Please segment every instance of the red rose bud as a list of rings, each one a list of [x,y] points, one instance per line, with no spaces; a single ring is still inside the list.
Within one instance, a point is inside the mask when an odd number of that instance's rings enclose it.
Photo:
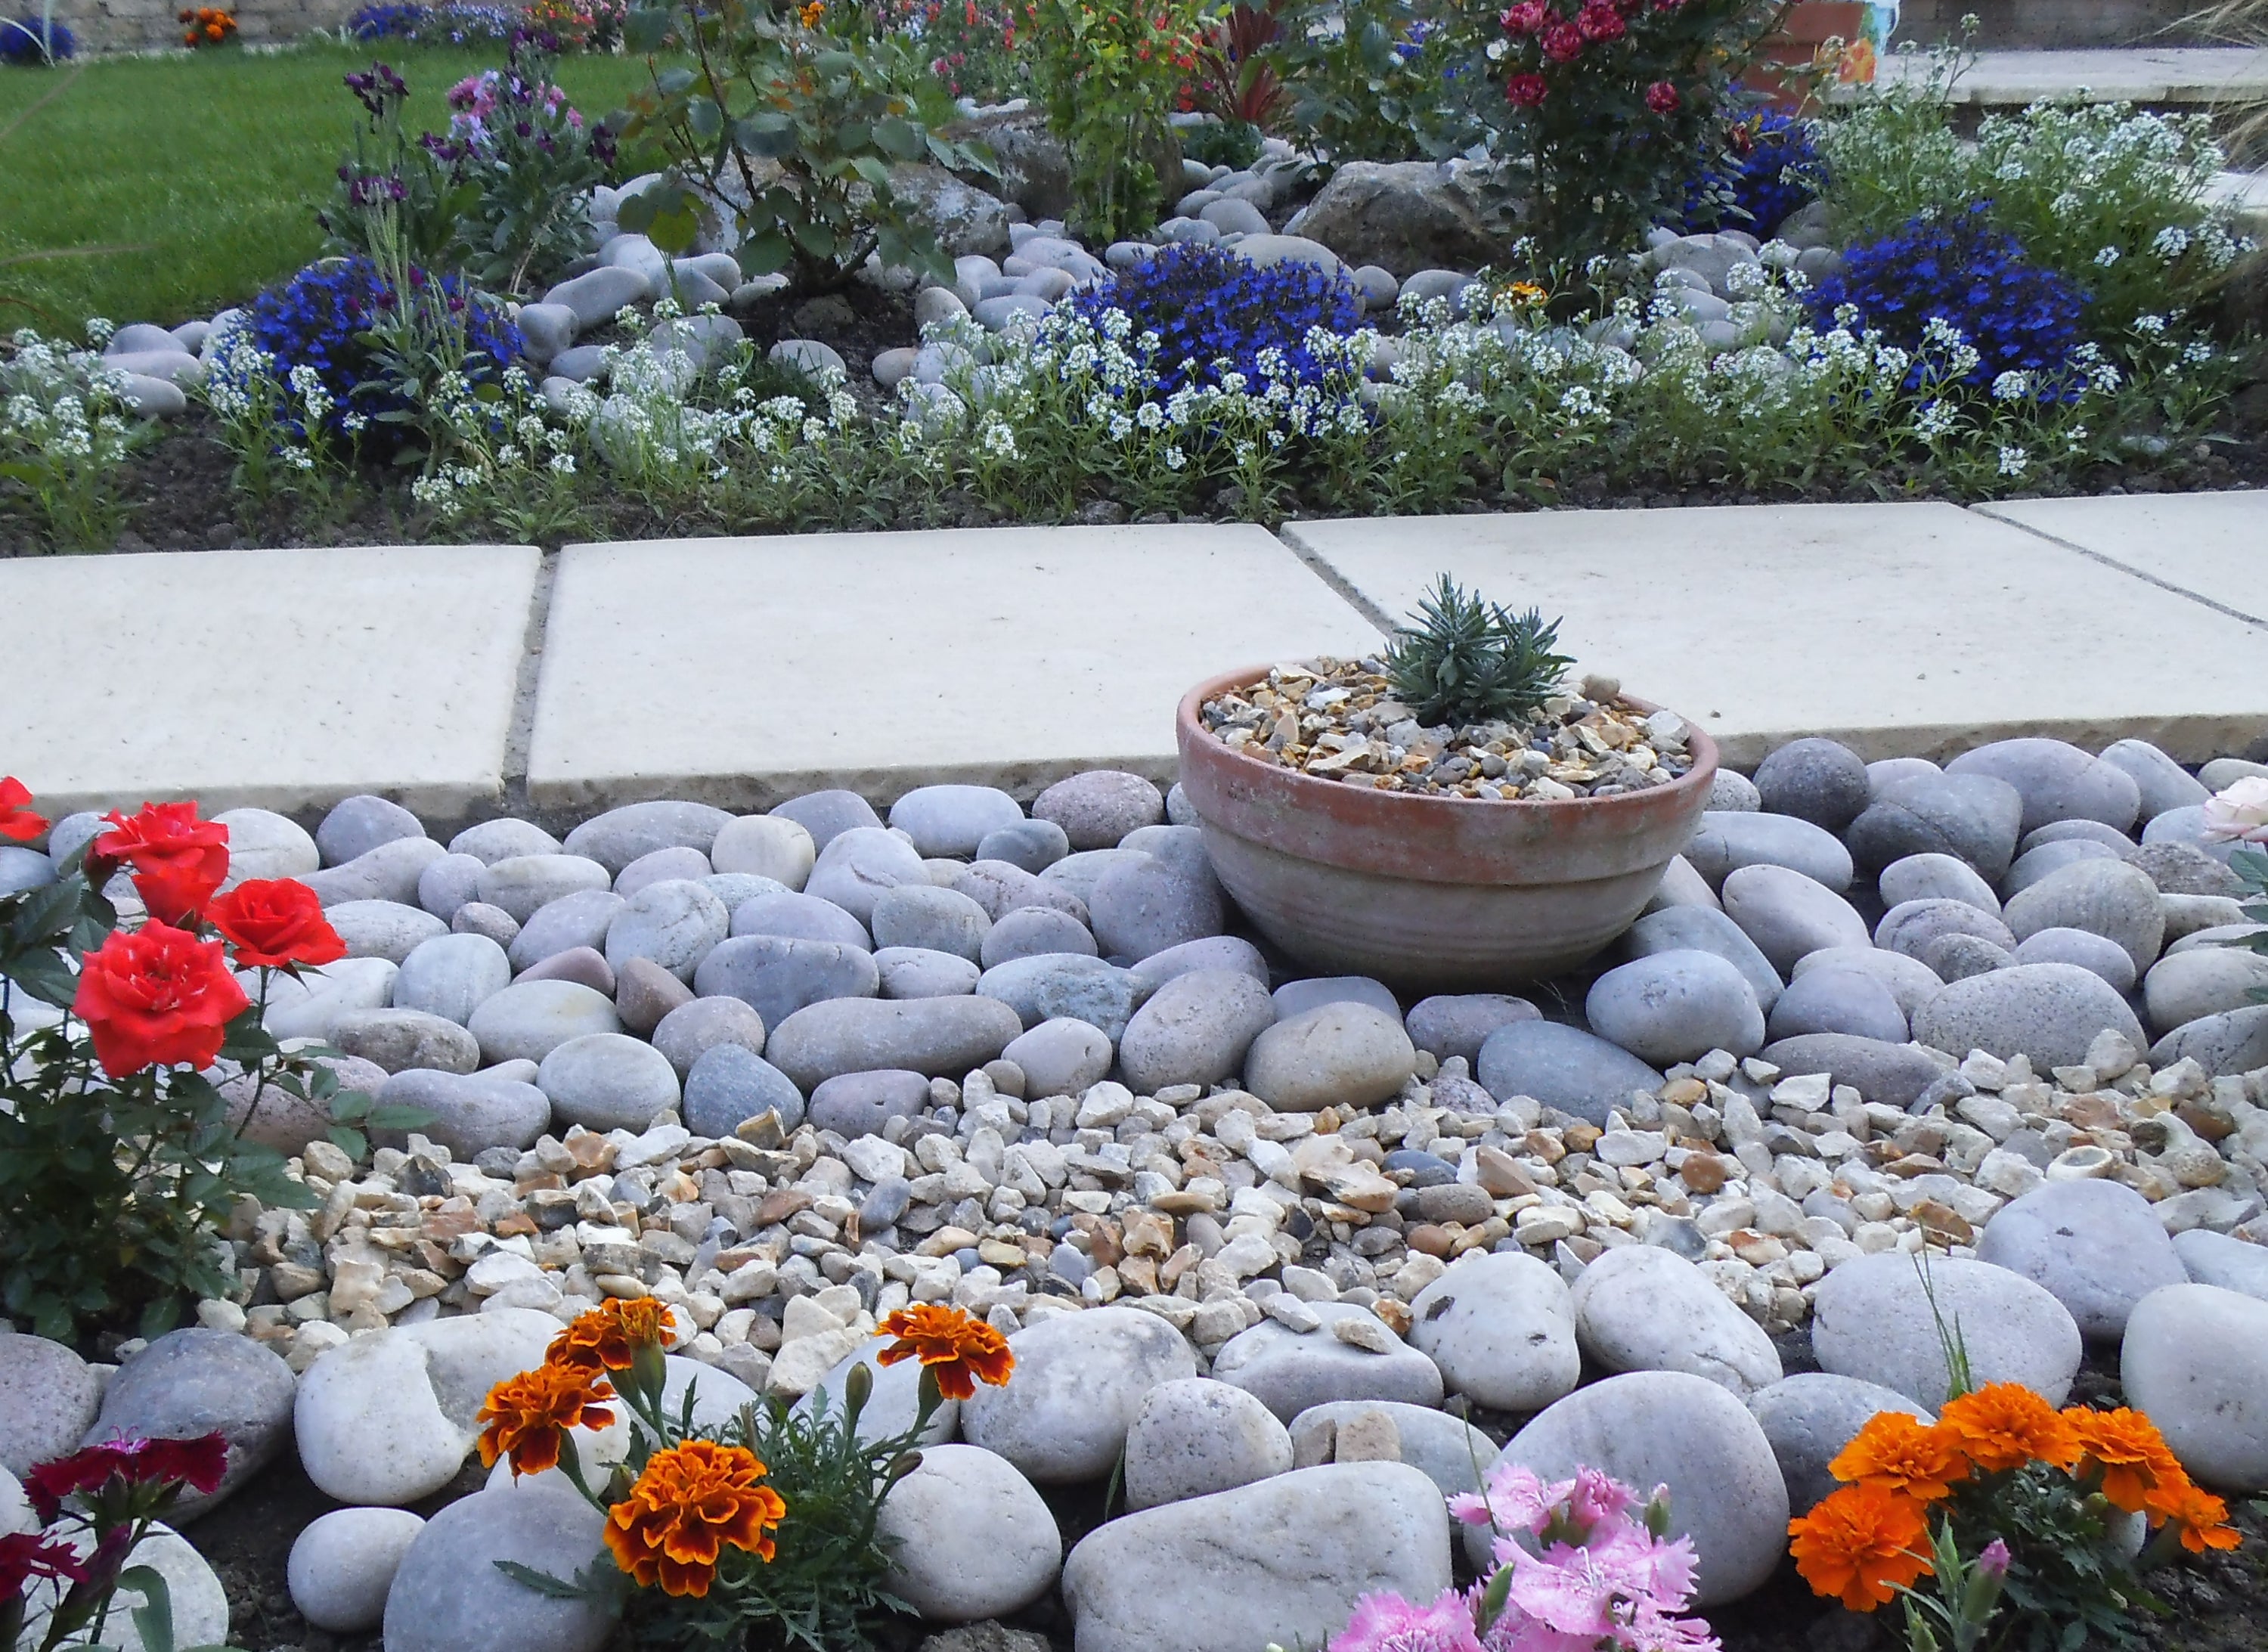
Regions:
[[[1548,85],[1540,74],[1524,73],[1512,76],[1506,84],[1506,94],[1509,100],[1517,107],[1534,107],[1544,102],[1548,92]]]
[[[1669,114],[1680,106],[1681,95],[1676,87],[1670,82],[1665,80],[1653,83],[1648,86],[1644,95],[1646,107],[1658,114]]]
[[[1553,62],[1564,63],[1572,62],[1581,55],[1586,43],[1580,29],[1573,24],[1562,22],[1550,26],[1543,33],[1543,47],[1545,55]]]

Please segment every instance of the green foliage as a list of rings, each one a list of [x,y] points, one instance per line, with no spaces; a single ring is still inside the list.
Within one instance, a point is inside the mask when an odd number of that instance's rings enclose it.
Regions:
[[[0,525],[16,505],[30,516],[36,542],[61,550],[106,550],[114,542],[125,515],[117,472],[129,454],[146,439],[146,427],[132,418],[123,374],[104,365],[99,357],[21,331],[0,349]]]
[[[1164,204],[1178,193],[1180,149],[1167,118],[1185,80],[1197,66],[1199,0],[1155,0],[1153,4],[1122,5],[1097,0],[1033,0],[1030,48],[1035,92],[1052,129],[1069,148],[1073,207],[1071,227],[1097,245],[1135,236],[1155,226]]]
[[[1351,0],[1342,7],[1320,0],[1286,0],[1278,39],[1266,49],[1269,60],[1279,65],[1288,96],[1285,134],[1300,147],[1334,165],[1351,160],[1399,161],[1422,152],[1443,153],[1447,105],[1441,51],[1426,33],[1410,0]]]
[[[252,1196],[269,1206],[310,1208],[314,1201],[274,1150],[243,1139],[230,1120],[228,1098],[203,1074],[183,1068],[152,1068],[121,1080],[102,1073],[84,1026],[34,1007],[68,1010],[76,985],[69,960],[99,947],[117,923],[113,906],[75,870],[52,885],[0,900],[0,1308],[53,1339],[73,1342],[95,1327],[132,1319],[145,1336],[168,1330],[197,1297],[226,1295],[236,1284],[232,1257],[217,1232],[239,1198]],[[269,1084],[287,1071],[328,1095],[336,1080],[300,1054],[286,1056],[261,1025],[257,1003],[230,1022],[221,1055]]]
[[[591,189],[608,178],[615,152],[613,135],[604,125],[583,119],[555,83],[557,59],[524,37],[514,41],[506,70],[486,71],[462,101],[453,92],[453,107],[471,107],[451,123],[457,174],[475,185],[476,197],[460,220],[453,264],[486,290],[512,293],[541,289],[563,277],[569,265],[595,245],[586,203]],[[481,114],[482,103],[493,100],[491,112]]]
[[[1394,690],[1424,724],[1462,726],[1521,719],[1535,712],[1557,689],[1572,659],[1553,653],[1559,621],[1546,623],[1536,608],[1517,615],[1463,590],[1445,572],[1421,602],[1413,622],[1397,630],[1385,656]]]
[[[1818,144],[1837,232],[1849,240],[1867,240],[1892,233],[1915,218],[1948,215],[1973,201],[1988,201],[1992,225],[2014,238],[2031,263],[2054,270],[2089,296],[2087,326],[2096,336],[2132,328],[2144,316],[2167,317],[2205,302],[2241,254],[2228,209],[2208,195],[2225,158],[2213,139],[2211,117],[2137,114],[2130,104],[2036,105],[2015,115],[1988,115],[1970,144],[1953,129],[1944,94],[1970,61],[1949,47],[1935,53],[1929,73],[1859,90],[1847,107],[1822,123]]]
[[[1183,157],[1208,166],[1226,166],[1236,170],[1250,166],[1262,154],[1263,134],[1257,127],[1244,121],[1221,120],[1176,129]]]
[[[629,49],[648,54],[652,84],[635,97],[622,141],[656,149],[669,167],[666,181],[622,203],[619,221],[625,231],[642,231],[671,253],[691,247],[705,212],[730,212],[735,223],[740,268],[752,277],[787,270],[797,291],[828,291],[843,287],[872,254],[887,267],[910,268],[950,280],[951,261],[900,195],[891,168],[913,162],[985,170],[985,154],[940,137],[931,129],[944,110],[941,91],[912,42],[902,35],[837,34],[826,26],[824,5],[793,6],[785,0],[727,0],[696,8],[649,7],[630,12],[624,31]],[[672,40],[681,41],[694,58],[691,65],[666,66],[657,54]]]

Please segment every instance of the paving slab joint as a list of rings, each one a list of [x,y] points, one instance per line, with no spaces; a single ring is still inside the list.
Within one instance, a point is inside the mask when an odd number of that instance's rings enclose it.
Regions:
[[[1273,531],[1277,541],[1290,553],[1373,625],[1390,642],[1402,623],[1342,573],[1322,552],[1303,542],[1297,535],[1285,533],[1288,521]]]
[[[544,550],[531,590],[519,659],[515,675],[513,704],[506,737],[502,771],[504,792],[501,807],[507,813],[519,813],[526,808],[528,758],[534,723],[538,684],[561,552],[557,548]]]
[[[1966,507],[1973,513],[2001,525],[2011,527],[2122,574],[2155,586],[2264,632],[2268,632],[2268,618],[2230,606],[2184,586],[2094,549],[2086,545],[2061,536],[2016,516],[2004,513],[1989,504]]]

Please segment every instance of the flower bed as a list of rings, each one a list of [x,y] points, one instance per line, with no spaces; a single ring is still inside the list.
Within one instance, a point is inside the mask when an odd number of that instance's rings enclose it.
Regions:
[[[987,787],[924,787],[880,813],[839,792],[743,818],[685,801],[629,805],[565,830],[494,819],[436,840],[408,810],[358,797],[306,829],[261,809],[41,819],[23,787],[0,785],[10,898],[8,1235],[150,1221],[150,1190],[54,1201],[55,1131],[195,1129],[218,1177],[181,1210],[171,1274],[76,1243],[10,1255],[11,1310],[124,1368],[102,1390],[61,1340],[0,1337],[0,1383],[39,1399],[0,1423],[0,1446],[28,1464],[98,1431],[167,1433],[173,1385],[217,1378],[244,1395],[225,1479],[169,1516],[225,1559],[257,1649],[304,1641],[306,1624],[271,1604],[286,1535],[260,1523],[301,1472],[341,1508],[299,1535],[287,1588],[308,1622],[400,1647],[600,1645],[612,1608],[569,1583],[589,1563],[637,1580],[636,1614],[774,1612],[810,1577],[865,1578],[935,1625],[990,1617],[1124,1643],[1235,1647],[1253,1637],[1525,1647],[1555,1611],[1705,1617],[1741,1652],[1808,1619],[1779,1562],[1847,1605],[1881,1607],[1933,1571],[1946,1611],[2121,1626],[2139,1586],[2199,1603],[2248,1574],[2254,1517],[2213,1496],[2268,1487],[2268,1427],[2250,1405],[2268,1371],[2268,1010],[2253,1004],[2268,863],[2268,766],[2227,758],[2193,776],[2150,747],[2014,740],[1934,766],[1802,740],[1734,776],[1613,959],[1535,992],[1409,999],[1381,981],[1299,979],[1243,936],[1182,801],[1128,774],[1086,773],[1023,805]],[[1447,1508],[1543,1533],[1543,1552],[1462,1601]],[[809,1570],[823,1483],[880,1500],[871,1571]],[[672,1557],[688,1508],[727,1485],[755,1522]],[[91,1116],[48,1083],[77,1073],[132,1101]],[[921,1388],[900,1355],[968,1362],[982,1382]],[[2157,1530],[2133,1583],[2115,1510]],[[1336,704],[1319,686],[1294,714],[1317,737]],[[1648,1524],[1608,1480],[1667,1494]],[[193,1567],[174,1586],[192,1604],[219,1591]],[[196,1325],[163,1331],[184,1292]],[[478,1445],[488,1489],[459,1477]]]
[[[1241,168],[1184,160],[1172,216],[1133,232],[1081,196],[1101,189],[1139,221],[1131,180],[1046,172],[1077,154],[1026,114],[990,112],[947,137],[915,36],[865,36],[815,10],[765,48],[786,70],[841,47],[848,78],[821,85],[763,141],[792,164],[691,136],[688,81],[604,126],[564,107],[539,53],[463,95],[517,114],[414,142],[401,125],[399,79],[358,77],[372,118],[324,218],[342,251],[376,259],[379,283],[489,285],[495,300],[398,303],[373,287],[385,347],[331,341],[330,439],[308,446],[288,350],[247,356],[236,317],[274,313],[278,295],[170,334],[121,328],[99,360],[19,345],[7,443],[43,451],[57,418],[89,426],[85,454],[25,453],[0,498],[14,546],[159,546],[453,535],[544,539],[932,523],[1244,518],[1697,499],[2003,496],[2248,482],[2262,476],[2253,347],[2213,310],[2246,246],[2207,192],[2220,159],[2200,123],[2112,109],[2036,108],[1956,141],[1927,85],[1888,90],[1815,121],[1736,115],[1729,85],[1690,85],[1644,144],[1653,230],[1535,211],[1509,157],[1585,176],[1598,169],[1554,122],[1644,55],[1593,11],[1591,33],[1523,11],[1477,42],[1414,33],[1396,60],[1496,89],[1481,135],[1506,159],[1372,166],[1297,91],[1258,26],[1205,57],[1298,139],[1268,136]],[[1566,83],[1532,107],[1502,96],[1535,50]],[[515,343],[464,336],[468,316],[510,305],[525,322]],[[1446,128],[1454,104],[1403,114],[1410,146]],[[642,11],[634,50],[671,40],[666,12]],[[185,415],[185,436],[120,417],[132,408]],[[821,133],[880,133],[860,155],[827,153]],[[593,188],[609,167],[660,160],[666,170]],[[851,173],[890,178],[887,195],[845,192]],[[1538,41],[1563,27],[1580,49],[1557,59]],[[1346,70],[1304,64],[1317,86]]]

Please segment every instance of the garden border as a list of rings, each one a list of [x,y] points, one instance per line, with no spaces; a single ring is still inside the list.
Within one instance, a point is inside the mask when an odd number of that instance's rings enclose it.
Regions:
[[[0,561],[0,608],[44,618],[23,631],[0,732],[10,770],[63,809],[178,797],[302,812],[374,791],[437,818],[583,812],[656,794],[684,794],[747,808],[815,786],[845,784],[882,798],[945,778],[1028,793],[1081,767],[1121,766],[1169,779],[1174,766],[1171,711],[1180,689],[1224,661],[1344,647],[1376,633],[1403,600],[1379,546],[1417,537],[1410,569],[1443,560],[1497,599],[1565,613],[1574,652],[1701,720],[1739,763],[1793,734],[1832,733],[1873,757],[1930,754],[2014,734],[2052,732],[2088,742],[2144,736],[2191,762],[2242,749],[2268,730],[2268,618],[2230,604],[2251,493],[2036,502],[1963,510],[1942,504],[1744,507],[1291,522],[1275,537],[1253,526],[989,529],[534,547],[418,547],[165,554]],[[732,653],[674,666],[662,655],[671,584],[742,594],[724,609],[687,603],[682,637],[721,610],[779,663],[720,687],[755,713],[704,711],[687,686]],[[790,593],[803,610],[829,587],[840,593],[830,626],[764,634],[763,595]],[[2138,627],[2165,643],[2144,673],[2102,670],[2095,641]],[[1057,560],[1124,556],[1125,564],[1019,577],[1038,542]],[[892,554],[919,547],[933,576],[924,596],[884,571]],[[651,617],[623,628],[624,590],[652,594]],[[578,568],[619,564],[578,596]],[[823,722],[765,746],[787,718]],[[1544,547],[1524,559],[1501,554],[1512,541]],[[1804,606],[1838,623],[1806,629]]]

